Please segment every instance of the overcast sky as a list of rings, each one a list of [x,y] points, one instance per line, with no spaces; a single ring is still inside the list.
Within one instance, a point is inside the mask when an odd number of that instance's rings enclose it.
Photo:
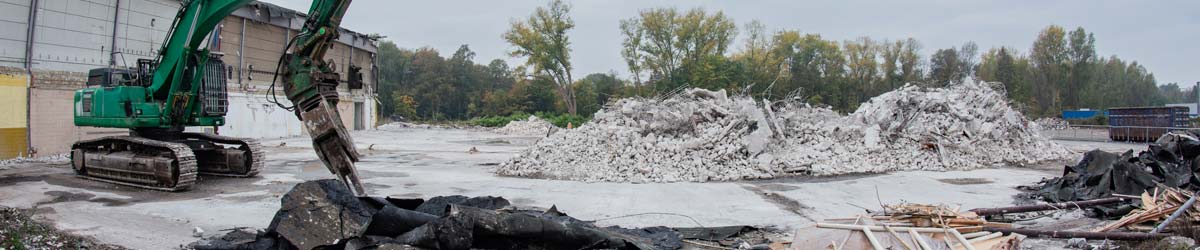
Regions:
[[[806,33],[817,33],[830,40],[849,40],[865,36],[878,40],[913,37],[922,43],[925,58],[935,50],[973,41],[979,44],[981,52],[993,47],[1008,46],[1027,52],[1038,32],[1049,24],[1056,24],[1071,29],[1080,26],[1095,34],[1097,53],[1104,57],[1116,55],[1127,61],[1138,61],[1154,74],[1160,84],[1176,82],[1189,86],[1200,80],[1200,68],[1196,63],[1200,58],[1200,1],[959,1],[955,0],[855,1],[733,1],[631,0],[609,1],[570,1],[576,26],[570,33],[576,79],[589,73],[614,71],[627,77],[626,67],[619,54],[621,38],[618,28],[619,20],[635,16],[639,10],[658,7],[676,7],[684,10],[697,7],[713,11],[722,11],[741,26],[757,18],[771,30],[794,29]],[[355,0],[343,21],[343,26],[360,33],[380,33],[404,48],[432,47],[448,58],[461,44],[468,44],[476,54],[475,62],[486,64],[493,59],[504,59],[515,65],[524,60],[509,58],[506,53],[512,48],[500,38],[513,19],[527,17],[536,7],[546,5],[546,0],[469,1],[457,0],[415,1],[380,0]],[[293,9],[307,11],[310,0],[264,0]],[[734,48],[740,48],[742,42],[739,37]]]

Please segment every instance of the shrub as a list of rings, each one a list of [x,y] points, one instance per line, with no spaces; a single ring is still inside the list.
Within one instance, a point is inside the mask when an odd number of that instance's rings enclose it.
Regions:
[[[491,116],[471,119],[469,123],[476,126],[487,127],[502,127],[506,125],[512,121],[528,119],[530,115],[522,112],[516,112],[512,114],[507,116]]]

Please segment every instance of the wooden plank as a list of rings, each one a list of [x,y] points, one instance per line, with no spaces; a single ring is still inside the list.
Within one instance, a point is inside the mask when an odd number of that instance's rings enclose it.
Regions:
[[[836,224],[832,223],[817,223],[815,227],[822,228],[832,229],[853,230],[860,230],[861,226],[857,225]],[[941,228],[908,227],[907,227],[894,227],[895,230],[907,230],[911,229],[921,233],[945,233],[945,230]],[[885,230],[882,226],[867,226],[872,230],[881,231]]]
[[[921,238],[921,236],[915,229],[911,228],[907,230],[909,231],[908,232],[913,239],[922,250],[933,250],[933,248]]]
[[[952,228],[948,229],[946,229],[949,233],[950,234],[959,241],[962,246],[967,250],[975,250],[975,249],[971,243],[961,234],[956,230]]]
[[[992,233],[987,235],[975,238],[974,238],[967,240],[973,244],[979,242],[988,240],[1001,237],[1003,236],[1003,233],[995,232],[997,233]]]
[[[863,225],[865,226],[861,226],[861,229],[872,246],[875,250],[887,250],[880,243],[876,238],[872,232],[870,227]]]
[[[903,245],[905,249],[910,250],[914,250],[913,246],[908,243],[891,227],[885,224],[883,226],[892,237],[893,237]]]

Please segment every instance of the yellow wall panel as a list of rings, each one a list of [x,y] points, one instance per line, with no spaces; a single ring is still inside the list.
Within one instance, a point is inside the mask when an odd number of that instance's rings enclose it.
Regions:
[[[0,86],[7,86],[20,87],[24,88],[27,83],[26,77],[23,75],[10,75],[0,74]]]
[[[4,75],[0,74],[0,128],[26,128],[26,78],[22,75]]]
[[[0,128],[0,159],[8,159],[22,156],[27,152],[26,137],[26,128]]]

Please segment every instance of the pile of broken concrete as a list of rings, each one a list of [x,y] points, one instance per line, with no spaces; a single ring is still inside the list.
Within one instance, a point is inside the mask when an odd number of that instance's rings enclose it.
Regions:
[[[531,116],[524,120],[518,120],[509,122],[503,127],[496,129],[495,132],[506,135],[529,136],[547,136],[558,129],[551,123],[536,116]]]
[[[341,182],[334,180],[319,180],[300,183],[282,198],[282,206],[265,231],[236,230],[225,235],[206,239],[188,246],[195,249],[483,249],[681,249],[684,239],[719,240],[744,232],[743,227],[735,227],[731,234],[721,234],[726,230],[719,228],[677,228],[657,227],[630,229],[615,227],[598,227],[589,222],[579,220],[560,212],[554,207],[544,211],[513,208],[506,199],[498,197],[483,197],[445,196],[428,199],[401,199],[386,197],[356,197]],[[742,244],[757,244],[765,242],[738,242]],[[713,239],[717,234],[723,237]]]
[[[691,89],[661,98],[625,98],[596,113],[591,121],[576,129],[555,133],[498,167],[495,172],[502,175],[585,181],[632,182],[722,181],[771,178],[800,175],[830,175],[908,170],[948,170],[1021,165],[1064,159],[1070,156],[1069,150],[1040,135],[1030,121],[1010,106],[1004,93],[993,89],[991,83],[969,82],[944,88],[927,88],[910,85],[873,98],[849,116],[793,100],[775,101],[758,100],[742,95],[730,97],[725,91]]]

